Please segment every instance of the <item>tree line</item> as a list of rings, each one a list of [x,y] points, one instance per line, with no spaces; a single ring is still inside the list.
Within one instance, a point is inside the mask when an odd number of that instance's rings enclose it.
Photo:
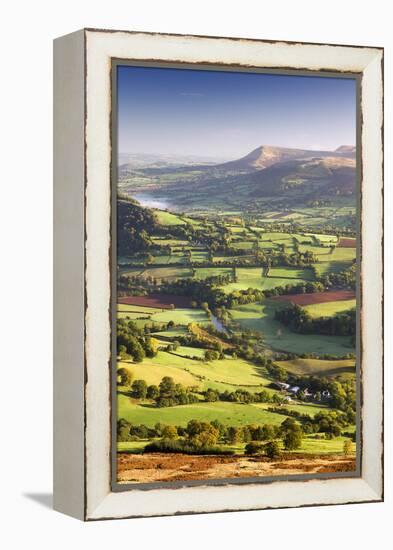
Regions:
[[[297,304],[293,304],[288,307],[281,310],[276,310],[275,314],[275,318],[294,332],[302,334],[318,334],[336,336],[350,336],[354,339],[356,332],[356,308],[335,315],[330,317],[322,317],[314,318],[303,308]]]
[[[279,440],[281,440],[283,448],[288,451],[298,450],[301,446],[303,437],[303,431],[301,425],[292,418],[286,418],[280,425],[262,424],[264,425],[250,424],[241,426],[235,425],[226,425],[217,420],[210,421],[202,421],[195,419],[190,420],[185,427],[158,423],[152,428],[141,425],[134,425],[124,419],[119,419],[117,423],[117,441],[134,441],[142,439],[159,439],[148,444],[145,448],[145,452],[179,452],[206,451],[210,452],[215,451],[222,455],[223,449],[217,448],[217,444],[230,445],[246,444],[245,450],[246,454],[256,454],[264,450],[256,443],[265,442],[274,443],[274,447],[270,446],[270,452],[263,452],[274,458],[280,454]]]

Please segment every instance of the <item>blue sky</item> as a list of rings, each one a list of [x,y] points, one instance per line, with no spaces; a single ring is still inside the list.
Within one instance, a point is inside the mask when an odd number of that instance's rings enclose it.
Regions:
[[[246,154],[260,145],[273,145],[290,147],[333,150],[341,145],[356,145],[356,80],[326,77],[258,74],[254,73],[120,66],[118,70],[118,149],[120,153],[141,153],[236,158]]]

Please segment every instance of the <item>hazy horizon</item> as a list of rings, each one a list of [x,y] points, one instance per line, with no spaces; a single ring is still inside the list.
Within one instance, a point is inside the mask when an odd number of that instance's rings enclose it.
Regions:
[[[343,145],[356,146],[356,80],[351,78],[339,78],[320,76],[300,76],[236,72],[118,66],[118,145],[119,155],[165,155],[231,159],[241,158],[262,145],[303,149],[333,151]]]

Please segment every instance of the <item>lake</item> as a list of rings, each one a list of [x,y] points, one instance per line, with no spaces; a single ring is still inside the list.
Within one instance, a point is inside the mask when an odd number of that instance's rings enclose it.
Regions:
[[[140,206],[161,210],[165,210],[170,208],[170,203],[163,198],[155,198],[154,196],[144,193],[136,193],[131,196],[142,205]]]

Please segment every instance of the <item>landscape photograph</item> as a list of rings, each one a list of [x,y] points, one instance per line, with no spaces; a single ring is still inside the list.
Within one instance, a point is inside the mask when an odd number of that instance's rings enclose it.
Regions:
[[[114,217],[116,284],[113,334],[115,342],[114,427],[116,440],[115,477],[117,484],[133,484],[264,479],[302,475],[351,476],[357,472],[358,369],[357,254],[358,245],[357,140],[357,82],[354,78],[319,74],[291,74],[126,65],[115,66],[115,207]]]

